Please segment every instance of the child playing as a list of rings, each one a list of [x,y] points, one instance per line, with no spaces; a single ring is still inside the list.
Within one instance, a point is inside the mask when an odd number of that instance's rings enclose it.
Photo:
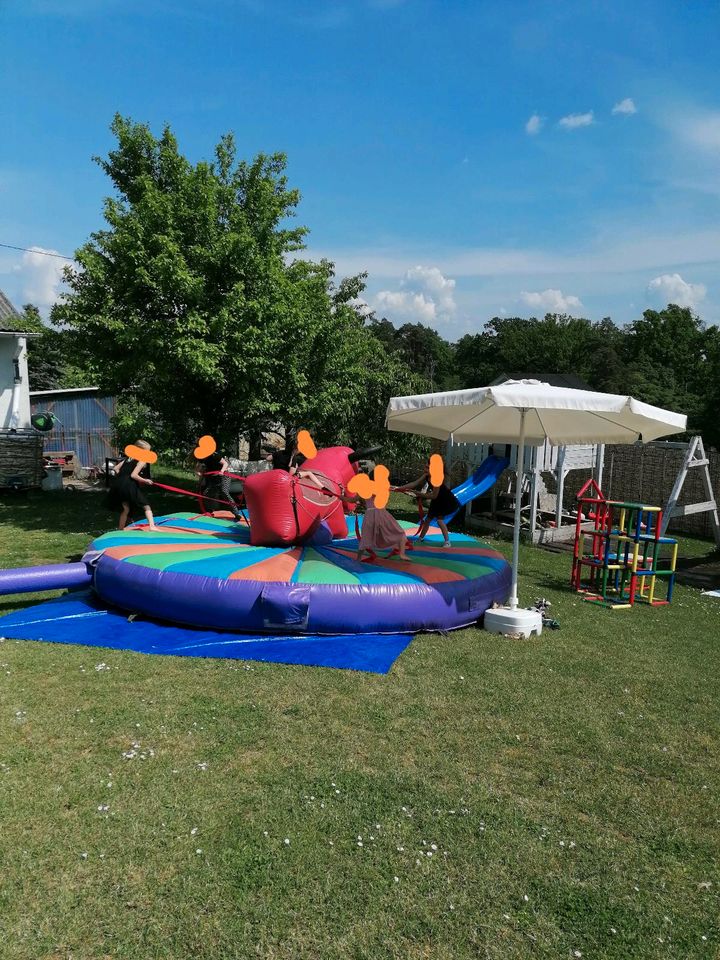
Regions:
[[[228,475],[229,465],[227,459],[217,451],[198,461],[200,468],[200,494],[207,497],[209,502],[213,500],[224,500],[227,507],[238,521],[243,518],[232,496],[230,487],[232,478]],[[208,512],[223,505],[218,503],[209,507]],[[203,499],[203,509],[208,506]]]
[[[150,465],[145,462],[127,457],[115,466],[108,497],[108,505],[111,509],[120,511],[118,529],[122,531],[126,527],[130,514],[138,508],[142,509],[148,523],[147,529],[151,531],[157,530],[152,511],[143,491],[142,487],[152,485],[153,481],[150,478]],[[143,450],[151,450],[150,444],[143,440],[138,440],[135,445]]]
[[[367,498],[356,496],[342,496],[343,502],[356,503],[359,499],[366,505],[358,543],[357,561],[361,561],[364,553],[374,554],[377,550],[385,550],[398,551],[399,560],[409,562],[410,558],[406,556],[408,541],[404,530],[391,514],[384,508],[380,508],[375,505],[375,496]]]
[[[418,532],[418,542],[423,541],[432,522],[436,522],[442,532],[444,540],[443,545],[444,549],[450,547],[449,531],[443,517],[458,510],[460,505],[455,496],[445,482],[433,487],[430,483],[430,463],[428,462],[426,470],[416,481],[399,487],[393,487],[392,489],[399,492],[406,492],[427,486],[429,487],[428,491],[416,495],[430,501],[426,515]]]

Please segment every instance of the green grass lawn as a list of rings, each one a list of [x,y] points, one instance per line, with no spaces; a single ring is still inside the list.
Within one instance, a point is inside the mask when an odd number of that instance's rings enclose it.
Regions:
[[[386,677],[344,671],[232,661],[183,659],[12,640],[0,643],[0,957],[4,960],[113,960],[396,958],[707,958],[719,956],[720,739],[720,602],[679,586],[672,607],[613,612],[584,603],[567,589],[570,557],[525,547],[521,556],[521,601],[547,596],[563,628],[531,640],[511,640],[475,630],[417,637]],[[82,552],[89,539],[113,524],[98,494],[62,494],[0,501],[0,566],[60,561]],[[186,501],[152,494],[159,513],[185,508]],[[30,600],[15,597],[0,602],[5,613]]]

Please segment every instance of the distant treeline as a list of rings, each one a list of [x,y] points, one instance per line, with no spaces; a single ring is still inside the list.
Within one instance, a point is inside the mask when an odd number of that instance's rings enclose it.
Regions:
[[[701,432],[709,443],[720,447],[720,332],[716,326],[707,326],[688,308],[670,304],[663,311],[646,310],[641,318],[621,328],[608,317],[598,321],[548,313],[543,319],[510,317],[494,318],[479,333],[465,335],[454,344],[423,324],[406,324],[398,329],[386,319],[370,321],[370,331],[392,351],[398,354],[434,391],[452,390],[488,384],[502,374],[529,376],[548,374],[573,374],[595,390],[632,395],[646,402],[687,414],[689,432]]]

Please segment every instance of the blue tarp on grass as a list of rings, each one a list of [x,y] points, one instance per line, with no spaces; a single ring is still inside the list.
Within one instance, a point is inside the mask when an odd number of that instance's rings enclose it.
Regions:
[[[120,649],[151,654],[236,659],[347,669],[386,674],[413,638],[411,634],[380,634],[329,636],[309,635],[287,636],[246,635],[164,624],[142,619],[129,621],[126,613],[109,608],[91,590],[67,593],[61,597],[0,617],[0,635],[9,639],[22,639]]]

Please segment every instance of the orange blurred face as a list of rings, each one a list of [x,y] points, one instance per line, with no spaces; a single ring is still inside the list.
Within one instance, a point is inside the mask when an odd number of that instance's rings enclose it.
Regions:
[[[389,470],[383,465],[377,465],[373,472],[373,480],[365,473],[358,473],[350,479],[347,488],[351,493],[357,493],[366,500],[374,495],[376,508],[384,508],[387,504],[390,492],[389,477]]]
[[[441,485],[444,481],[444,465],[442,457],[438,454],[433,454],[430,458],[428,465],[428,470],[431,484],[436,487]]]

